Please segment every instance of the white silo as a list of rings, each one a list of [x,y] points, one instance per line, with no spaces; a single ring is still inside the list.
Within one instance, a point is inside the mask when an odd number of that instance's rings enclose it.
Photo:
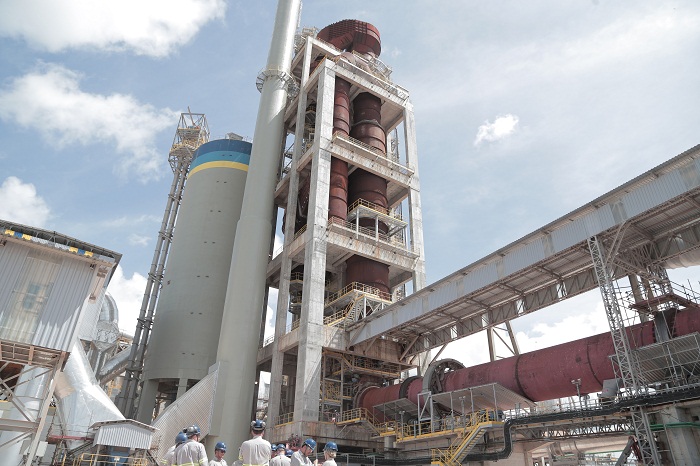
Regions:
[[[143,385],[139,401],[137,420],[150,424],[154,409],[161,401],[168,405],[206,375],[208,369],[216,360],[220,328],[237,223],[239,219],[252,144],[246,141],[233,139],[221,139],[206,143],[198,148],[192,160],[181,205],[179,210],[156,311],[156,316],[148,345],[144,364]]]

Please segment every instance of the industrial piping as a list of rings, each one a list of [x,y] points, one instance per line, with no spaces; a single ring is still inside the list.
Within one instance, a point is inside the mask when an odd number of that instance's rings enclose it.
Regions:
[[[284,112],[287,102],[294,38],[299,18],[301,5],[301,0],[279,0],[277,8],[275,22],[261,93],[249,168],[240,219],[237,226],[217,353],[220,375],[214,406],[219,408],[212,419],[210,433],[206,439],[206,447],[213,457],[213,445],[220,440],[237,447],[248,437],[253,404],[256,375],[256,361],[261,323],[266,301],[266,270],[273,232],[274,191],[284,136]]]
[[[399,384],[386,387],[369,387],[359,394],[356,403],[357,407],[373,410],[374,406],[404,398],[417,405],[418,393],[429,389],[434,393],[444,393],[491,383],[497,383],[510,390],[533,401],[542,401],[577,395],[577,387],[571,381],[577,379],[581,380],[578,390],[581,395],[601,391],[604,379],[615,379],[612,363],[608,356],[616,354],[611,334],[608,332],[524,354],[467,368],[456,368],[453,360],[436,361],[428,370],[426,378],[412,377]],[[700,308],[694,308],[676,313],[672,334],[676,337],[700,331]],[[628,338],[632,349],[656,343],[653,321],[627,327]],[[376,415],[383,419],[382,413],[375,411]]]

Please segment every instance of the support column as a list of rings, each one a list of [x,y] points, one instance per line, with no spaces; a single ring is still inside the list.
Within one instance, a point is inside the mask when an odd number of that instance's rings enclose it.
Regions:
[[[272,422],[268,425],[273,425],[280,414],[280,409],[284,361],[284,353],[279,351],[279,341],[286,332],[286,324],[288,311],[290,278],[291,274],[292,264],[288,248],[294,237],[294,233],[298,201],[299,183],[298,162],[302,155],[304,131],[304,125],[308,95],[304,89],[308,80],[312,46],[311,42],[307,40],[305,46],[300,91],[296,116],[296,123],[293,156],[289,172],[289,186],[285,213],[284,242],[281,261],[278,297],[275,321],[275,329],[272,353],[270,387],[270,392],[268,404],[268,419]]]
[[[667,461],[673,460],[677,464],[695,465],[700,464],[700,450],[695,439],[694,431],[696,427],[691,417],[683,408],[676,406],[671,406],[661,411],[659,416],[663,424],[664,430],[669,447],[672,453],[672,458],[666,458]]]
[[[328,219],[328,201],[329,197],[331,153],[327,150],[332,136],[335,81],[335,75],[326,59],[321,65],[325,68],[320,71],[317,101],[316,126],[311,173],[310,195],[308,211],[307,240],[305,249],[303,293],[300,323],[295,398],[294,421],[318,422],[319,417],[319,404],[323,342],[324,338],[323,318],[326,263],[326,231]]]

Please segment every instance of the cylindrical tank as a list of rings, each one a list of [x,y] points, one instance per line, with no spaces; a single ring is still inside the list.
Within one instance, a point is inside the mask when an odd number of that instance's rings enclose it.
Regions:
[[[607,332],[601,334],[504,359],[448,372],[441,374],[440,385],[444,393],[491,383],[497,383],[510,390],[533,401],[542,401],[577,395],[577,386],[570,381],[581,379],[578,389],[581,394],[593,393],[602,390],[603,380],[616,378],[610,356],[616,354],[611,334]],[[400,393],[397,386],[366,388],[357,399],[356,406],[371,409],[377,405],[405,397],[417,405],[417,397],[424,385],[423,378],[406,379],[400,387]],[[673,326],[673,337],[700,331],[700,309],[688,309],[677,314]],[[628,338],[632,349],[655,343],[654,323],[650,321],[627,328]]]
[[[240,215],[252,144],[246,141],[223,139],[209,142],[199,147],[192,160],[180,209],[178,215],[156,312],[156,316],[144,364],[144,381],[186,381],[191,384],[207,375],[208,368],[216,361],[218,342],[236,229]],[[141,400],[138,418],[147,420],[156,400]]]

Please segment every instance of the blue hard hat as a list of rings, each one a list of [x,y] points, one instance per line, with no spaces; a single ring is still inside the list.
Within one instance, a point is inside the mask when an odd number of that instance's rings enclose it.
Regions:
[[[278,448],[276,444],[271,444],[271,451],[276,451],[277,449]]]
[[[291,449],[287,449],[285,453],[285,454],[287,457],[291,457],[293,455],[293,451]]]
[[[312,449],[313,450],[315,449],[317,444],[315,440],[311,438],[309,438],[304,441],[303,445],[305,445]]]
[[[218,450],[222,450],[220,451],[226,452],[227,450],[226,444],[223,442],[217,442],[215,446],[215,451]]]
[[[278,444],[277,447],[278,451],[279,450],[285,451],[285,445],[283,444]]]
[[[176,435],[175,442],[178,445],[186,441],[187,439],[187,437],[184,432],[181,432]]]
[[[265,430],[266,426],[266,423],[261,420],[257,419],[251,422],[251,430],[256,431],[261,431]]]
[[[336,452],[338,451],[338,447],[336,443],[334,442],[327,442],[324,447],[324,451],[329,450],[336,451]]]

